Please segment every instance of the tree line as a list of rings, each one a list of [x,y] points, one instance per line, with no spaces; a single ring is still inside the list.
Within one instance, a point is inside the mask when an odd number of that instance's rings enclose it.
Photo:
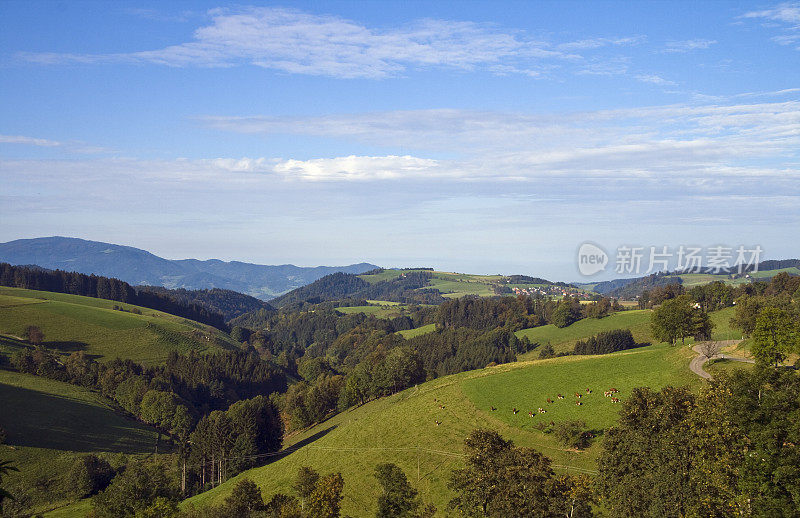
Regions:
[[[26,289],[47,291],[85,296],[122,302],[149,308],[200,322],[227,331],[224,315],[194,302],[185,303],[180,297],[173,297],[168,290],[161,291],[139,290],[118,279],[58,270],[48,270],[37,267],[15,266],[5,263],[0,263],[0,285]]]

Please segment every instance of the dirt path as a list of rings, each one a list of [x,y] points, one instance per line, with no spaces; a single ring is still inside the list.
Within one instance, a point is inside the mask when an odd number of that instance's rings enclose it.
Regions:
[[[703,369],[703,365],[710,359],[724,359],[746,363],[754,363],[754,360],[745,358],[732,356],[725,354],[717,354],[709,358],[705,356],[701,349],[702,343],[698,343],[691,348],[698,354],[690,362],[689,367],[692,372],[705,379],[712,379],[711,375]],[[738,344],[741,340],[729,340],[727,341],[716,342],[720,345],[720,349],[732,345]]]

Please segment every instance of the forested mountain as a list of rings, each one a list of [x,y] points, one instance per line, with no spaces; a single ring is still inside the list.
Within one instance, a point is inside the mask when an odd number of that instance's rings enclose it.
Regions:
[[[148,285],[191,290],[217,288],[236,291],[266,300],[310,283],[333,272],[360,273],[374,269],[375,265],[364,263],[342,266],[299,267],[290,264],[282,265],[260,265],[235,261],[227,262],[213,259],[203,261],[194,259],[170,260],[159,257],[144,250],[131,247],[67,237],[47,237],[32,239],[22,239],[0,244],[0,261],[18,265],[37,265],[45,268],[99,275],[120,279],[133,285]]]
[[[161,294],[186,305],[197,305],[218,313],[222,314],[225,320],[228,321],[249,312],[263,310],[268,312],[275,311],[274,307],[268,303],[254,297],[233,291],[215,288],[208,290],[167,289],[162,287],[146,286],[136,286],[136,292],[143,292]]]
[[[373,299],[409,303],[418,303],[436,304],[444,300],[437,289],[420,289],[427,286],[433,274],[427,271],[410,271],[397,278],[381,281],[372,284],[352,274],[336,273],[324,277],[306,286],[297,289],[271,301],[275,307],[285,307],[307,303],[316,304],[327,301],[346,298],[355,299]]]

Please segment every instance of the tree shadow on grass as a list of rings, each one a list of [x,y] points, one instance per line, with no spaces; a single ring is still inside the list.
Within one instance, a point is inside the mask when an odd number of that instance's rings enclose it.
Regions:
[[[0,384],[0,400],[2,407],[0,414],[0,425],[8,432],[7,445],[86,452],[152,453],[157,435],[152,428],[116,413],[109,409],[71,398],[4,384]]]
[[[79,341],[48,341],[41,344],[50,349],[56,350],[60,352],[73,352],[77,351],[86,350],[89,344]]]
[[[313,435],[294,444],[282,450],[267,458],[268,459],[263,465],[270,464],[279,460],[304,447],[311,444],[329,433],[335,429],[338,425],[333,425],[318,432]]]

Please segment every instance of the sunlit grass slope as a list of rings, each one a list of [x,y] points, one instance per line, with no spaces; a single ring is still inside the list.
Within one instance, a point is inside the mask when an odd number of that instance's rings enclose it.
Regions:
[[[118,357],[148,364],[156,363],[164,360],[170,351],[187,352],[191,350],[205,351],[235,346],[234,342],[224,333],[209,326],[158,311],[117,302],[80,296],[40,291],[0,287],[0,333],[9,337],[21,337],[27,325],[35,325],[43,331],[45,338],[44,346],[67,353],[80,349],[101,360],[109,360]],[[113,310],[114,305],[123,307],[126,311]],[[132,309],[140,310],[142,314],[133,314]]]
[[[515,363],[446,377],[414,387],[394,396],[375,401],[343,413],[289,440],[287,446],[298,449],[269,465],[251,470],[213,490],[190,499],[191,504],[198,506],[221,503],[237,479],[246,476],[259,484],[266,498],[276,492],[290,492],[291,483],[299,467],[307,464],[322,472],[340,471],[345,479],[343,513],[355,516],[373,516],[379,486],[372,475],[375,465],[381,462],[394,462],[402,468],[425,498],[443,509],[452,496],[446,486],[450,471],[462,463],[463,439],[476,427],[490,427],[521,445],[536,447],[552,458],[559,470],[575,472],[594,469],[600,445],[595,445],[585,452],[566,451],[551,435],[534,429],[532,424],[539,420],[585,419],[592,427],[607,426],[613,422],[620,406],[603,397],[602,391],[613,386],[621,390],[623,399],[633,386],[693,383],[701,383],[689,374],[687,366],[692,353],[687,348],[653,346],[601,357],[588,356]],[[574,403],[574,395],[553,405],[545,415],[528,418],[527,411],[544,405],[548,394],[555,398],[558,390],[573,392],[594,386],[593,395],[585,397],[586,404],[579,408]],[[515,406],[523,411],[514,416],[510,410]],[[304,442],[310,437],[316,437],[313,442]]]
[[[549,342],[554,348],[556,352],[562,352],[571,351],[577,341],[585,339],[602,332],[617,329],[630,329],[636,341],[640,343],[652,342],[652,335],[650,331],[650,321],[652,310],[630,310],[616,313],[600,319],[591,318],[583,319],[564,328],[559,328],[551,324],[534,328],[517,331],[516,335],[520,338],[527,336],[530,341],[544,344]],[[530,359],[538,356],[538,352],[535,350],[520,359]]]
[[[115,412],[110,402],[101,396],[81,387],[44,378],[0,369],[0,424],[8,434],[5,445],[0,446],[0,458],[11,461],[21,471],[10,473],[4,480],[4,488],[17,495],[28,510],[42,511],[67,504],[74,498],[58,482],[68,470],[78,453],[95,453],[114,461],[115,456],[150,454],[155,450],[156,433],[152,428]]]

